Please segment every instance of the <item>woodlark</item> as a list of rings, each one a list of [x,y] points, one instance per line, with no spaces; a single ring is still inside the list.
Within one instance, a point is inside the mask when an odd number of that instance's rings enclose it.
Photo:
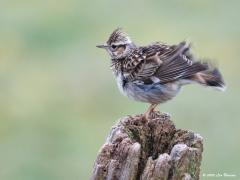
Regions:
[[[125,95],[132,99],[139,101],[146,102],[151,104],[147,111],[143,114],[146,120],[152,111],[153,113],[155,107],[159,104],[171,99],[177,95],[183,85],[195,83],[205,86],[209,86],[221,90],[225,90],[225,85],[223,79],[218,69],[206,62],[199,62],[190,52],[190,45],[183,41],[176,45],[170,45],[158,42],[145,46],[138,46],[133,42],[131,40],[127,34],[120,29],[116,29],[110,36],[105,45],[97,45],[98,48],[104,48],[109,54],[111,58],[111,67],[115,76],[119,90]]]

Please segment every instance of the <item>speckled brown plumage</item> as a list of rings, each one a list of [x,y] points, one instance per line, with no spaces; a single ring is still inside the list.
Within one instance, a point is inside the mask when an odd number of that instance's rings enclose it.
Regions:
[[[111,58],[111,66],[119,88],[122,93],[130,98],[139,101],[151,103],[149,110],[147,111],[146,116],[155,108],[157,104],[162,103],[176,96],[183,84],[196,83],[206,86],[209,86],[223,90],[225,86],[221,75],[217,68],[212,66],[208,63],[197,60],[190,52],[190,45],[184,41],[176,45],[170,45],[158,42],[145,46],[138,46],[132,42],[128,35],[120,29],[116,29],[110,36],[106,44],[98,46],[98,47],[106,49]]]

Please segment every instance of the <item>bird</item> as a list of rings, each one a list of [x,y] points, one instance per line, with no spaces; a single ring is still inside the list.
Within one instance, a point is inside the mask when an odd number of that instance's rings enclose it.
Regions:
[[[201,60],[195,57],[190,51],[191,47],[191,43],[184,41],[177,44],[171,45],[161,42],[155,42],[145,46],[138,46],[134,43],[126,32],[124,32],[122,28],[118,28],[112,32],[106,43],[97,46],[98,48],[102,48],[106,50],[110,56],[111,60],[111,67],[119,89],[122,94],[136,101],[144,102],[151,104],[147,110],[143,115],[144,119],[149,120],[150,114],[154,111],[158,104],[160,104],[172,99],[179,93],[182,86],[189,84],[199,84],[206,87],[211,87],[221,91],[224,91],[226,87],[222,76],[217,67],[207,60]]]

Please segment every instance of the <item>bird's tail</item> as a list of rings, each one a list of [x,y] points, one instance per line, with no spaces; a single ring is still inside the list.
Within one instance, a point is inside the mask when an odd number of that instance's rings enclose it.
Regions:
[[[202,71],[194,75],[193,79],[197,82],[203,85],[215,88],[216,89],[222,91],[224,91],[226,88],[224,81],[221,74],[217,68],[209,66],[208,70]]]

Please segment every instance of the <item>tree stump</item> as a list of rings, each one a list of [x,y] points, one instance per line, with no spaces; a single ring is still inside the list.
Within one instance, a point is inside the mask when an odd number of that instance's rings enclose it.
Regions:
[[[168,114],[157,112],[153,112],[149,120],[145,121],[142,115],[137,115],[133,117],[129,116],[119,120],[116,125],[112,127],[104,145],[101,148],[95,161],[93,170],[91,180],[182,180],[199,179],[201,162],[203,149],[203,140],[200,135],[188,130],[176,129]]]

